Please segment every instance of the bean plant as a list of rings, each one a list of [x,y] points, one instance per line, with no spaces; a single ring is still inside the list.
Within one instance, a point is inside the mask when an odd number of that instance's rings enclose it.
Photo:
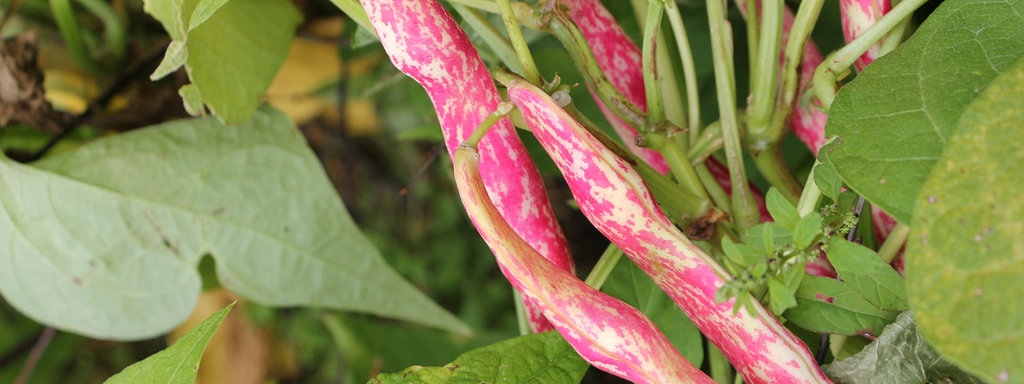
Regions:
[[[1017,0],[803,0],[609,1],[589,0],[331,0],[347,21],[346,51],[379,52],[387,68],[374,73],[377,90],[411,83],[429,99],[428,130],[474,232],[464,234],[489,248],[472,257],[492,258],[516,296],[500,315],[518,320],[520,335],[465,351],[448,364],[347,377],[377,383],[581,383],[612,376],[638,383],[766,383],[955,382],[1024,383],[1024,196],[1024,146],[1024,2]],[[147,71],[153,81],[176,76],[187,118],[89,140],[69,139],[69,133],[108,102],[101,100],[57,127],[40,151],[8,140],[0,166],[0,294],[15,310],[48,327],[97,339],[131,341],[162,335],[184,323],[208,279],[241,298],[268,307],[309,307],[366,314],[399,321],[416,331],[470,335],[476,330],[401,276],[355,224],[292,118],[264,102],[265,95],[287,54],[302,16],[290,0],[143,0],[140,5],[170,40]],[[74,63],[97,74],[125,57],[124,17],[103,1],[50,0],[48,10]],[[165,350],[124,369],[107,382],[193,382],[207,346],[231,305],[199,324]],[[28,97],[13,91],[29,87],[8,62],[0,71],[0,121],[34,125]],[[601,255],[577,255],[556,211],[574,210],[609,243]],[[566,185],[572,201],[551,200],[551,185]],[[102,24],[102,44],[82,20]]]

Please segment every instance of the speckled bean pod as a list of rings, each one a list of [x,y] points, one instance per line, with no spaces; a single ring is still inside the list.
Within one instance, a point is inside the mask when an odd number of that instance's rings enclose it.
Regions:
[[[394,65],[424,87],[435,107],[449,153],[454,154],[455,150],[498,105],[501,100],[486,67],[465,33],[437,0],[360,0],[378,37]],[[541,254],[560,268],[571,272],[573,265],[566,241],[555,218],[538,172],[508,119],[501,119],[480,143],[480,170],[485,185],[498,210],[516,232]],[[527,302],[532,330],[539,332],[551,329],[535,307]]]
[[[503,219],[489,199],[478,171],[478,154],[474,147],[464,146],[458,149],[455,155],[456,180],[463,203],[482,237],[491,248],[508,279],[517,290],[539,305],[546,317],[581,356],[595,367],[636,383],[714,383],[711,379],[680,355],[653,323],[640,312],[627,304],[597,290],[542,257],[516,234]]]
[[[727,273],[680,232],[659,209],[643,180],[629,164],[604,146],[566,113],[543,91],[523,81],[513,81],[508,86],[509,100],[519,107],[525,120],[563,174],[581,210],[596,228],[617,245],[677,303],[695,324],[729,359],[748,383],[823,383],[828,382],[805,345],[754,300],[754,315],[743,309],[733,315],[733,300],[722,303],[715,302],[715,293],[728,279]]]

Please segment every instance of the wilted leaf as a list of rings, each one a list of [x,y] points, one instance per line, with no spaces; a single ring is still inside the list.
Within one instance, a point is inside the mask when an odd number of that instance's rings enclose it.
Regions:
[[[364,312],[465,332],[465,326],[431,301],[392,270],[354,224],[299,131],[282,113],[266,109],[241,126],[224,126],[212,118],[183,120],[91,142],[75,151],[40,162],[31,167],[5,159],[0,160],[0,249],[0,292],[14,307],[42,323],[101,339],[140,339],[164,333],[185,319],[195,304],[201,283],[196,267],[202,255],[212,254],[221,283],[235,293],[259,303],[277,306],[313,305]]]
[[[964,112],[958,133],[951,138],[943,155],[918,196],[906,252],[907,292],[922,332],[935,347],[951,360],[986,380],[1001,382],[1024,382],[1024,291],[1024,208],[1024,145],[1022,139],[1024,124],[1024,58],[992,83]]]
[[[825,367],[826,374],[838,384],[885,383],[951,383],[963,384],[982,383],[984,382],[957,369],[955,365],[943,360],[939,354],[932,348],[918,332],[912,313],[908,311],[899,315],[894,323],[890,324],[877,339],[855,355]]]

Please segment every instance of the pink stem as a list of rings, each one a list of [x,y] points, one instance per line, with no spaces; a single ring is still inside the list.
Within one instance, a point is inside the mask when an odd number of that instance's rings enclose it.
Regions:
[[[396,67],[414,79],[425,88],[436,110],[449,153],[453,154],[456,149],[498,105],[501,100],[486,67],[467,36],[437,0],[361,0],[379,39]],[[573,271],[573,265],[566,241],[555,218],[538,172],[508,119],[501,119],[480,143],[482,178],[497,209],[519,235],[557,266],[567,271]],[[530,313],[531,328],[535,331],[551,330],[536,307],[527,302]]]

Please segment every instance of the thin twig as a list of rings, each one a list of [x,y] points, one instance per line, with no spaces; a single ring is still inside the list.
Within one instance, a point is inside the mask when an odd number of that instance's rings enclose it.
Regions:
[[[5,12],[0,20],[0,32],[2,32],[3,28],[15,12],[16,13],[22,2],[22,0],[13,0],[11,4],[7,8],[6,12]]]
[[[14,382],[14,384],[23,384],[27,383],[42,355],[45,351],[56,334],[56,329],[48,327],[43,330],[32,349],[20,373]]]
[[[819,345],[815,358],[817,365],[823,365],[829,351],[830,337],[830,333],[824,333],[820,336]]]
[[[151,52],[140,62],[136,64],[128,71],[116,79],[114,83],[88,105],[85,111],[60,123],[61,131],[53,137],[38,151],[23,161],[27,163],[40,159],[62,140],[70,135],[80,125],[105,108],[113,98],[137,78],[151,71],[153,66],[158,64],[167,46],[166,44]]]
[[[865,203],[865,199],[862,195],[858,200],[857,205],[855,209],[854,214],[858,220],[855,223],[847,235],[846,240],[852,242],[856,239],[856,235],[860,222],[861,215],[862,215]]]

